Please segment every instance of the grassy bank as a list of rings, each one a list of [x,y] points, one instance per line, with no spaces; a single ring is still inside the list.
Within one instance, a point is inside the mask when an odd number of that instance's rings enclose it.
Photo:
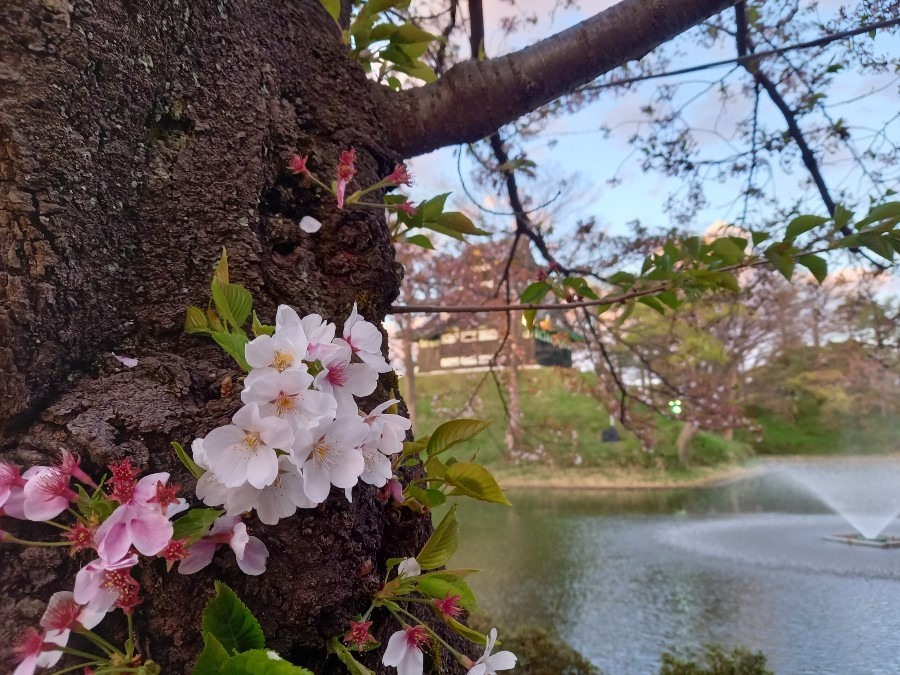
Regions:
[[[764,430],[762,440],[756,444],[757,453],[765,455],[819,455],[876,454],[900,452],[900,418],[870,414],[866,416],[827,416],[815,410],[787,419],[769,410],[757,409],[749,411],[761,424]]]
[[[646,452],[635,437],[618,425],[619,442],[602,442],[602,433],[610,424],[609,414],[590,393],[594,380],[592,375],[566,369],[545,368],[522,371],[520,380],[524,435],[523,445],[513,457],[504,458],[506,423],[505,411],[495,383],[489,378],[473,398],[472,394],[482,377],[483,373],[419,375],[417,379],[417,434],[429,433],[441,423],[456,416],[493,419],[494,424],[456,454],[460,457],[477,452],[479,461],[490,467],[508,485],[521,485],[553,481],[570,486],[578,482],[582,487],[655,486],[711,481],[725,474],[721,470],[742,463],[751,453],[746,443],[728,440],[711,433],[700,432],[693,442],[691,467],[686,469],[678,463],[675,441],[682,423],[659,418],[653,451]],[[471,396],[471,406],[465,409]]]

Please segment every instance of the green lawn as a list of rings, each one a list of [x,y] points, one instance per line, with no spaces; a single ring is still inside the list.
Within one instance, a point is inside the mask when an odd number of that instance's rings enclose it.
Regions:
[[[590,393],[595,380],[594,376],[569,369],[542,368],[522,371],[520,381],[523,417],[524,445],[518,458],[519,465],[534,465],[552,469],[583,467],[643,469],[662,471],[684,471],[678,466],[675,441],[682,423],[661,418],[657,420],[656,443],[652,452],[644,451],[635,437],[617,425],[622,441],[604,444],[601,440],[602,431],[609,426],[609,414]],[[489,377],[473,399],[470,411],[463,409],[484,373],[456,374],[443,373],[417,376],[418,406],[417,435],[430,433],[439,424],[455,416],[493,419],[493,425],[456,454],[461,458],[476,452],[481,463],[498,468],[511,464],[504,462],[506,419],[495,381]],[[692,445],[693,466],[733,464],[750,456],[749,447],[744,443],[726,440],[714,434],[700,432]]]

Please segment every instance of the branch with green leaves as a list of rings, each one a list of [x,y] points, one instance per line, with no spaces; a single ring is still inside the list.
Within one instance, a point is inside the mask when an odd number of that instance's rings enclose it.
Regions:
[[[518,304],[460,306],[420,305],[392,306],[392,313],[472,313],[523,310],[529,329],[538,310],[572,309],[586,307],[597,308],[598,315],[616,306],[625,307],[618,320],[623,321],[633,312],[636,303],[644,304],[661,313],[679,307],[685,299],[697,298],[701,293],[725,290],[737,293],[741,288],[737,271],[756,267],[770,267],[791,281],[797,265],[807,269],[820,284],[828,276],[828,264],[823,254],[850,248],[862,248],[871,251],[891,264],[900,252],[900,202],[886,202],[872,207],[864,217],[854,222],[852,213],[838,205],[834,216],[800,215],[788,222],[783,240],[771,242],[771,234],[749,231],[746,236],[725,236],[712,239],[696,236],[667,240],[659,250],[646,257],[639,272],[619,271],[605,279],[616,290],[602,295],[582,277],[544,272],[522,292]],[[822,246],[800,246],[797,240],[809,233],[830,242]],[[836,235],[846,228],[851,228],[851,234],[838,239]],[[544,302],[548,296],[553,296],[557,302]]]

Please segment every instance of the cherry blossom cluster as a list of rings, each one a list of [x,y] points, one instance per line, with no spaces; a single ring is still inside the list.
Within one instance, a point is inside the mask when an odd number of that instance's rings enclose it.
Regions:
[[[288,170],[295,175],[307,177],[311,181],[336,197],[338,209],[343,209],[346,204],[357,204],[363,206],[401,211],[410,216],[415,215],[416,209],[408,200],[397,203],[378,204],[361,201],[361,198],[375,190],[403,185],[410,186],[412,182],[406,165],[402,163],[396,164],[394,170],[382,180],[363,189],[358,190],[350,195],[346,194],[347,187],[356,174],[356,150],[352,148],[341,153],[336,173],[336,180],[331,187],[316,177],[308,168],[308,156],[292,155],[287,164]],[[306,233],[314,233],[321,229],[322,223],[311,216],[304,216],[299,223],[300,228]]]
[[[96,656],[97,663],[140,664],[140,658],[133,653],[133,643],[123,651],[116,648],[91,631],[109,612],[119,607],[129,616],[141,602],[140,583],[130,574],[140,555],[165,558],[169,566],[187,556],[186,539],[173,540],[174,529],[170,518],[188,509],[186,501],[177,496],[177,486],[168,486],[169,474],[164,472],[147,475],[139,480],[129,459],[113,464],[104,491],[81,469],[78,457],[63,449],[54,466],[34,466],[22,473],[18,467],[0,461],[0,515],[22,520],[48,523],[63,531],[62,541],[26,541],[0,529],[0,539],[3,543],[39,546],[67,546],[73,554],[79,551],[93,551],[96,557],[77,573],[73,591],[60,591],[52,596],[40,621],[41,631],[31,628],[14,648],[18,663],[13,675],[30,675],[39,667],[52,667],[66,653],[84,657],[93,656],[67,647],[71,632],[77,632],[99,647],[105,654]],[[77,517],[71,526],[54,521],[66,511]],[[84,487],[92,488],[93,497]],[[73,486],[73,479],[82,484]]]
[[[406,599],[399,595],[393,595],[394,603],[384,605],[402,627],[391,635],[382,657],[382,665],[396,668],[399,675],[424,675],[424,650],[433,640],[454,656],[467,669],[467,675],[497,675],[497,671],[513,669],[518,659],[512,652],[502,651],[492,654],[497,642],[497,630],[492,628],[487,639],[483,655],[474,661],[448,644],[436,633],[412,614],[401,608],[396,602]],[[360,621],[350,621],[350,629],[344,636],[344,642],[353,646],[361,653],[376,642],[370,631],[373,621],[366,621],[375,603]],[[462,596],[448,592],[445,597],[432,599],[430,604],[441,620],[453,624],[464,612],[461,602]],[[402,588],[403,584],[419,576],[423,572],[417,558],[406,558],[397,565],[397,577],[393,585]]]
[[[358,409],[355,398],[373,394],[379,374],[391,370],[381,353],[383,335],[375,325],[362,319],[355,305],[338,338],[335,325],[314,314],[301,318],[287,305],[278,308],[274,333],[260,335],[246,345],[245,358],[250,367],[241,396],[244,406],[233,416],[231,424],[215,429],[192,444],[193,459],[205,472],[197,482],[197,496],[210,506],[223,506],[229,518],[253,510],[264,524],[275,524],[300,508],[311,508],[325,501],[333,485],[344,490],[350,501],[358,480],[381,488],[393,477],[392,457],[401,451],[410,421],[387,410],[398,401],[389,400],[366,414]]]

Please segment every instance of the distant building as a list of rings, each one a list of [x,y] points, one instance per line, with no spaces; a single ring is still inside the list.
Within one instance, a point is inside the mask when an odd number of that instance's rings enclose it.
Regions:
[[[418,355],[417,364],[419,372],[451,371],[461,369],[487,367],[499,347],[503,336],[501,332],[494,328],[481,327],[474,329],[463,330],[447,325],[441,332],[418,340]],[[549,366],[572,367],[572,352],[559,344],[564,337],[577,340],[578,336],[540,328],[535,325],[533,332],[524,331],[520,339],[523,347],[522,366]]]

